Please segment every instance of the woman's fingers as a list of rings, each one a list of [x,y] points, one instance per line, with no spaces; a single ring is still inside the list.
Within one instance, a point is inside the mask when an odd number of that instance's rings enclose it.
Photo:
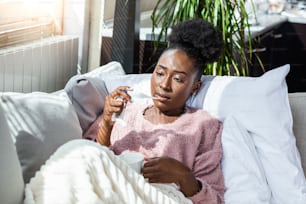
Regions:
[[[171,180],[172,180],[170,175],[169,177],[169,172],[170,174],[168,167],[164,164],[168,163],[167,158],[152,158],[150,159],[146,158],[145,161],[142,171],[144,178],[146,178],[150,181],[148,182],[157,183],[163,183],[168,182]]]
[[[113,113],[120,114],[124,106],[127,102],[131,100],[131,98],[127,93],[127,91],[131,90],[131,88],[127,86],[121,86],[116,89],[107,96],[106,99],[104,110],[105,111],[107,111],[107,114],[111,115]]]
[[[158,158],[151,158],[153,159],[147,158],[144,160],[147,162],[145,162],[142,170],[143,176],[149,180],[149,182],[168,183],[179,183],[179,182],[185,175],[189,175],[190,173],[190,169],[182,163],[179,161],[175,159],[167,157],[162,157]]]
[[[111,98],[115,101],[124,101],[122,102],[126,103],[131,100],[131,98],[129,94],[128,95],[128,91],[129,91],[133,90],[129,87],[127,86],[122,86],[120,87],[119,87],[110,94]],[[117,104],[121,104],[119,103],[114,103]]]

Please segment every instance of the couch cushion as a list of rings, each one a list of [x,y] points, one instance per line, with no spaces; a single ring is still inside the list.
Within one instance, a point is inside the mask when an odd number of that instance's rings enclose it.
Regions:
[[[301,156],[302,164],[305,174],[306,176],[306,93],[291,93],[289,94],[289,98],[293,119],[293,130],[295,134],[297,145],[298,148]]]
[[[22,169],[24,182],[27,183],[29,180],[54,151],[61,145],[70,140],[76,139],[80,139],[82,134],[78,119],[73,107],[67,96],[63,97],[63,93],[51,94],[39,92],[35,92],[26,94],[20,93],[2,93],[0,100],[0,104],[4,111],[4,115],[8,124],[10,134],[15,144],[17,152]]]
[[[1,166],[0,171],[0,202],[7,204],[21,204],[23,200],[23,194],[24,184],[20,165],[14,144],[11,137],[10,138],[9,129],[7,123],[4,116],[4,111],[0,105],[0,128],[1,132],[0,141],[0,162]]]
[[[78,117],[83,133],[87,131],[91,124],[96,120],[98,116],[102,113],[105,101],[105,98],[108,94],[104,81],[98,78],[82,75],[76,75],[69,80],[65,86],[64,89],[69,97],[74,107]]]

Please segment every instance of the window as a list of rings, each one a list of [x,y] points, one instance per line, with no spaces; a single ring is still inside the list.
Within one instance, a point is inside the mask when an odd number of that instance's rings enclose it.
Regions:
[[[14,45],[44,38],[52,36],[61,34],[62,32],[63,0],[0,0],[0,49],[6,47]]]

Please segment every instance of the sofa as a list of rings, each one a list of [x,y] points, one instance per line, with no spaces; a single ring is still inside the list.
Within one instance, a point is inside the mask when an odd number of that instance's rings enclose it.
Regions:
[[[221,120],[225,124],[222,136],[223,155],[222,168],[225,179],[225,204],[252,203],[300,204],[306,203],[306,93],[288,93],[285,79],[290,69],[290,64],[275,68],[259,77],[209,76],[202,76],[203,84],[197,95],[189,98],[187,105],[208,110],[214,116]],[[34,92],[30,93],[1,93],[0,108],[0,120],[1,132],[0,155],[1,166],[0,183],[0,203],[10,204],[23,203],[24,195],[24,186],[28,184],[53,153],[62,145],[70,141],[84,138],[94,140],[100,115],[103,111],[104,100],[106,95],[120,85],[129,85],[137,92],[150,93],[150,74],[125,74],[121,64],[117,62],[111,62],[90,72],[72,77],[67,83],[64,89],[51,93]],[[149,103],[148,99],[136,99],[133,103]]]

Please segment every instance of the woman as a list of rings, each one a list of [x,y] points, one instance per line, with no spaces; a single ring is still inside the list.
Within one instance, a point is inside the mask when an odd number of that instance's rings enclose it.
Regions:
[[[103,145],[107,146],[117,154],[127,151],[135,151],[140,152],[145,156],[146,160],[142,169],[142,175],[151,183],[176,183],[180,192],[194,203],[223,203],[224,186],[220,162],[222,157],[221,138],[222,124],[217,120],[204,111],[191,108],[185,105],[187,99],[198,91],[201,86],[201,78],[205,64],[217,60],[222,51],[222,40],[220,35],[211,24],[200,19],[183,22],[174,27],[169,38],[169,46],[160,57],[155,68],[151,78],[151,93],[154,99],[151,105],[146,104],[142,106],[129,103],[131,99],[127,91],[131,88],[123,86],[118,88],[107,96],[98,135],[96,141]],[[112,114],[120,114],[125,107],[124,120],[129,124],[124,127],[112,120]]]

